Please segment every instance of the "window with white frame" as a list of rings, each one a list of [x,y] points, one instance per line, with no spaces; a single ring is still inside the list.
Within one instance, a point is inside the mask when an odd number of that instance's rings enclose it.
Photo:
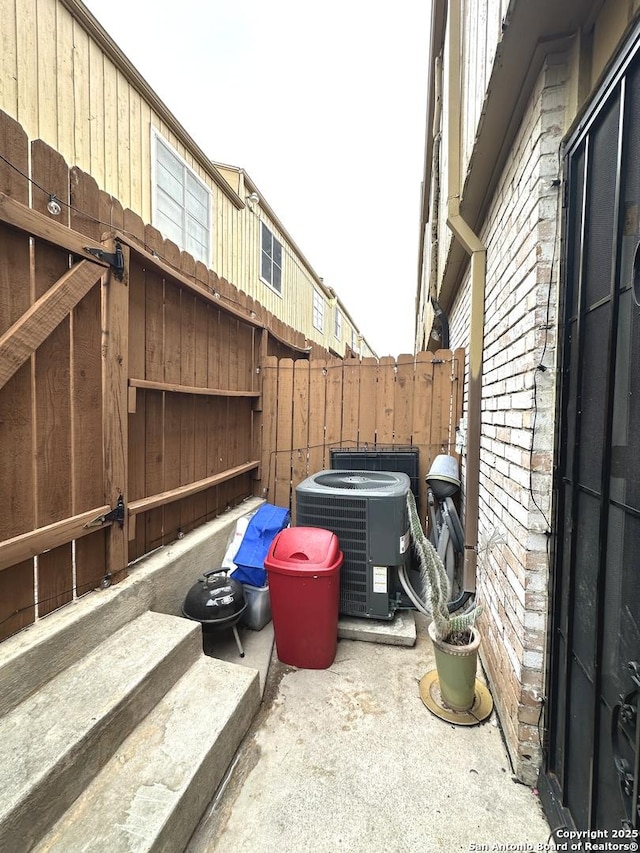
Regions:
[[[261,222],[261,279],[280,294],[282,291],[282,245],[275,237],[265,224]]]
[[[321,293],[314,289],[313,306],[313,325],[318,331],[322,332],[324,329],[324,299]]]
[[[155,151],[154,158],[154,224],[165,237],[176,243],[179,247],[207,265],[211,263],[211,192],[199,177],[159,134],[153,133]]]
[[[342,334],[342,313],[337,305],[335,306],[334,323],[334,335],[336,339],[341,340]]]

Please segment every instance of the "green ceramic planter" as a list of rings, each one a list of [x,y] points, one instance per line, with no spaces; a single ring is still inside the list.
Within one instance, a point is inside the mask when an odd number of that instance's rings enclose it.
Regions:
[[[451,645],[436,638],[433,621],[429,626],[429,634],[433,643],[440,690],[443,702],[451,709],[455,711],[467,711],[473,706],[475,698],[475,687],[478,651],[480,643],[480,634],[475,628],[471,628],[472,636],[471,644],[464,646]]]

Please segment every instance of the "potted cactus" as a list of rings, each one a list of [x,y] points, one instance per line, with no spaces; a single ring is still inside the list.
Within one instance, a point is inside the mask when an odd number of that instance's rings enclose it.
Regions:
[[[454,615],[449,612],[448,605],[451,596],[450,583],[442,561],[422,530],[413,495],[410,490],[407,499],[412,543],[419,561],[422,587],[422,599],[430,604],[432,621],[429,626],[429,632],[434,648],[438,678],[442,700],[452,710],[457,712],[468,711],[474,705],[478,651],[481,637],[474,623],[481,611],[479,605],[464,614]]]

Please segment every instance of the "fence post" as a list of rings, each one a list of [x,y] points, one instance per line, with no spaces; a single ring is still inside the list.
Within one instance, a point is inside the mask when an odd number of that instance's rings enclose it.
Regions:
[[[129,290],[128,286],[129,248],[122,244],[125,270],[123,280],[119,281],[110,269],[104,277],[102,285],[103,305],[102,357],[103,363],[103,445],[105,478],[104,485],[105,501],[114,509],[120,496],[128,504],[128,332]],[[113,583],[126,576],[128,559],[128,515],[125,509],[124,524],[111,523],[107,539],[106,573]],[[102,241],[106,252],[115,252],[115,240]]]

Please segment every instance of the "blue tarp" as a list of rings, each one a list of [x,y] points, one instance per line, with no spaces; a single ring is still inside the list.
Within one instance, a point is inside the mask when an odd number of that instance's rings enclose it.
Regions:
[[[264,565],[270,546],[277,533],[289,525],[290,521],[290,514],[288,509],[269,504],[264,504],[257,511],[250,520],[241,544],[234,558],[234,562],[237,567],[231,575],[235,580],[258,587],[264,587],[267,582],[267,575]]]

